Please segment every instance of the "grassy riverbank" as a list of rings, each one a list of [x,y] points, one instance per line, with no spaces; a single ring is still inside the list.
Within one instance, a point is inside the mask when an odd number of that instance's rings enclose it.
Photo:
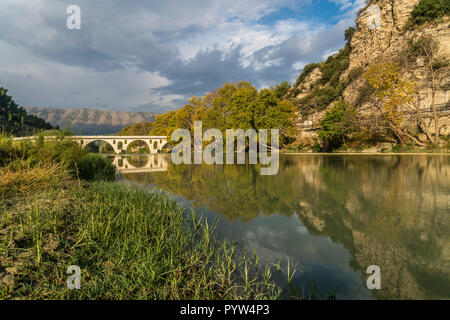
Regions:
[[[100,181],[110,179],[109,163],[100,161],[98,157],[89,158],[76,145],[63,141],[43,143],[40,150],[30,145],[14,145],[5,136],[0,143],[1,164],[0,178],[0,299],[273,299],[280,296],[279,288],[271,282],[269,269],[261,270],[256,256],[237,256],[234,246],[214,240],[214,227],[202,221],[192,212],[181,207],[172,199],[159,193],[151,193],[112,182]],[[69,290],[66,285],[67,277],[66,270],[69,265],[81,266],[81,290]],[[97,167],[103,168],[103,175],[95,176],[91,172]],[[96,181],[87,182],[79,177],[84,176]]]

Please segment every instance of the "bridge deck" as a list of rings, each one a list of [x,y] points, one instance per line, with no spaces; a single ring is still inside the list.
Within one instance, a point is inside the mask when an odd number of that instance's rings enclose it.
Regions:
[[[136,140],[141,139],[145,140],[150,139],[167,139],[167,136],[125,136],[95,135],[92,135],[88,136],[67,136],[63,138],[72,139],[81,139],[79,140],[87,139],[85,140],[98,139],[100,140],[105,139],[125,139]],[[32,140],[37,138],[37,136],[29,136],[27,137],[20,137],[14,138],[12,139],[16,141],[25,140]],[[54,139],[59,137],[53,136],[48,136],[44,137],[47,138]]]

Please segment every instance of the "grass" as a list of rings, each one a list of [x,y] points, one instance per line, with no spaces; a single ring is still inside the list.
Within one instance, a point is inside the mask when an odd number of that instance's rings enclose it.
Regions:
[[[0,170],[0,194],[2,198],[5,198],[15,196],[20,196],[26,193],[33,193],[39,190],[51,188],[53,186],[60,185],[70,179],[70,175],[67,171],[63,170],[60,164],[39,164],[33,167],[28,166],[26,163],[17,162],[9,167]],[[21,166],[18,169],[17,166]]]
[[[280,289],[271,282],[271,270],[262,268],[256,255],[238,254],[233,245],[215,240],[213,227],[190,211],[185,210],[169,197],[158,193],[151,193],[112,182],[83,183],[81,188],[75,180],[62,182],[68,175],[65,169],[55,166],[40,166],[26,171],[13,172],[9,169],[1,169],[3,193],[0,203],[0,298],[7,299],[274,299],[280,297]],[[70,264],[80,266],[82,274],[81,290],[70,290],[66,288],[67,268]],[[31,176],[47,176],[33,184]]]

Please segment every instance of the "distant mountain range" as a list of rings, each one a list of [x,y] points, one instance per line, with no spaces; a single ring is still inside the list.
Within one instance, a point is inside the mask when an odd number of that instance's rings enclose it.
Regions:
[[[46,108],[38,107],[25,107],[27,113],[35,115],[45,120],[54,126],[58,126],[62,129],[69,125],[73,133],[85,135],[111,134],[119,132],[126,126],[136,123],[143,122],[153,122],[157,114],[145,112],[127,112],[103,110],[81,108],[71,109]]]

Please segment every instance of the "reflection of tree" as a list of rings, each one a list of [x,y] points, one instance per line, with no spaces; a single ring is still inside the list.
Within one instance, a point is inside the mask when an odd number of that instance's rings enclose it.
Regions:
[[[382,272],[382,290],[375,292],[381,298],[450,298],[450,231],[448,197],[450,190],[450,158],[443,156],[366,156],[362,157],[342,156],[286,156],[281,158],[279,175],[261,177],[259,168],[252,166],[184,166],[169,165],[168,172],[127,176],[126,178],[141,183],[154,183],[160,188],[194,201],[194,205],[207,207],[231,220],[240,219],[244,221],[252,220],[260,214],[271,215],[276,213],[286,216],[297,215],[309,230],[310,234],[330,237],[335,242],[341,243],[353,256],[352,267],[363,272],[365,281],[365,269],[372,264],[380,265]]]

